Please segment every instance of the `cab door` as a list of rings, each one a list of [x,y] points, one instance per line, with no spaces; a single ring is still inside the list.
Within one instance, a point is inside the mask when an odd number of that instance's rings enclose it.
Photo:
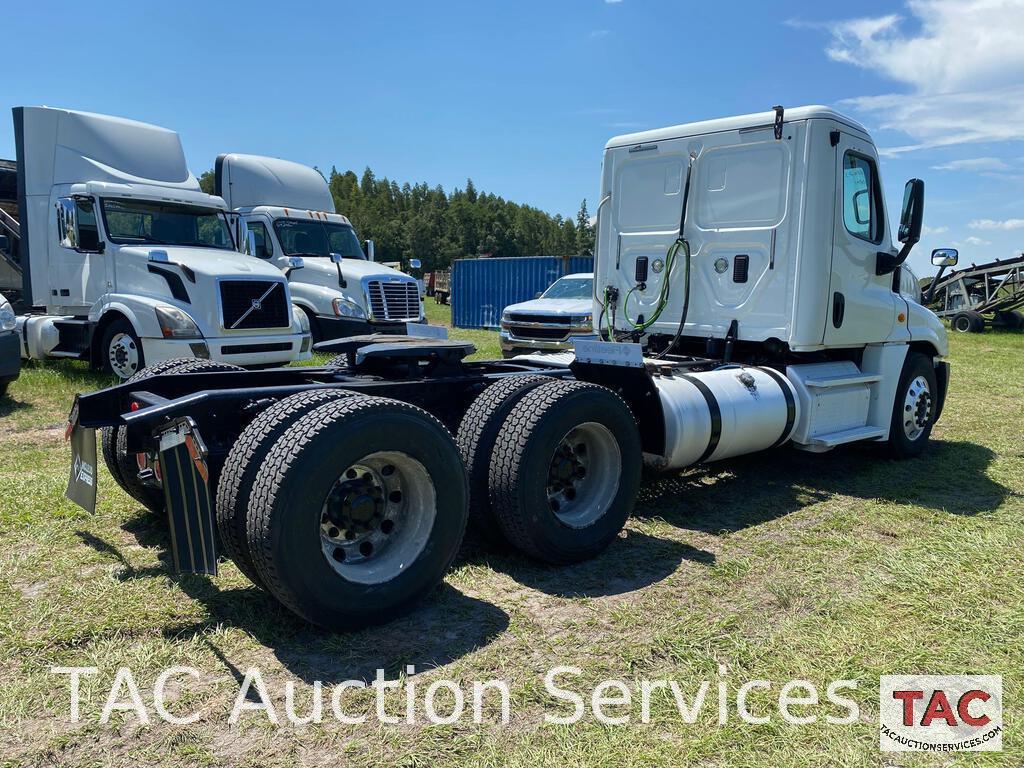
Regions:
[[[75,314],[85,314],[81,310],[91,307],[112,289],[113,273],[99,235],[94,199],[85,197],[56,197],[54,201],[56,226],[49,249],[49,272],[50,294],[47,304],[63,308]]]
[[[836,147],[836,174],[834,228],[829,289],[829,310],[824,331],[824,345],[833,347],[854,346],[886,340],[893,331],[897,309],[897,297],[893,290],[893,274],[875,275],[879,250],[893,254],[879,175],[876,151],[871,143],[842,131]]]

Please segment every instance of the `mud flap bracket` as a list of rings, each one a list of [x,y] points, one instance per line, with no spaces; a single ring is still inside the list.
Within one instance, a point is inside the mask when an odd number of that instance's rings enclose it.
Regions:
[[[191,418],[181,418],[163,427],[158,434],[159,442],[159,458],[171,543],[174,569],[178,573],[217,575],[217,564],[214,536],[213,506],[209,486],[209,472],[205,457],[207,451]]]

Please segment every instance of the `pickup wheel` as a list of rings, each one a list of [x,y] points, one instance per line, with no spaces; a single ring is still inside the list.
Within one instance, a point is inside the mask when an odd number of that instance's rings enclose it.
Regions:
[[[263,588],[263,582],[253,563],[247,539],[247,514],[252,489],[259,471],[273,445],[297,419],[320,405],[352,395],[350,391],[335,389],[319,389],[300,393],[287,397],[263,411],[245,428],[231,449],[224,463],[216,490],[216,523],[223,551],[254,584]]]
[[[935,421],[938,388],[933,359],[921,353],[910,353],[905,362],[896,393],[888,443],[889,454],[894,458],[900,459],[918,456],[925,448]]]
[[[123,317],[113,321],[106,327],[101,343],[102,369],[118,377],[122,381],[126,381],[146,367],[142,344],[131,323]]]
[[[498,544],[504,539],[490,503],[488,485],[489,469],[499,431],[514,406],[531,390],[554,380],[550,377],[535,375],[514,375],[500,380],[486,388],[472,403],[461,420],[456,440],[469,477],[469,524],[488,544]]]
[[[558,564],[578,562],[598,555],[618,535],[632,510],[642,471],[641,445],[637,423],[625,402],[610,389],[585,382],[553,381],[529,391],[512,409],[497,437],[489,475],[489,493],[493,511],[506,538],[525,553],[543,561]]]
[[[455,442],[442,424],[429,414],[409,404],[384,398],[355,395],[314,408],[292,424],[268,451],[251,494],[247,522],[247,538],[253,561],[268,590],[290,609],[308,621],[334,631],[347,631],[388,621],[407,611],[439,584],[457,554],[466,525],[468,489],[466,475]]]
[[[138,477],[140,468],[135,454],[127,451],[126,441],[127,431],[124,426],[102,428],[101,445],[104,458],[115,480],[125,492],[151,511],[160,512],[164,509],[165,505],[162,489],[143,483]],[[237,366],[192,358],[186,358],[165,361],[147,368],[128,379],[128,384],[158,375],[203,372],[239,371],[245,370]],[[211,475],[211,494],[215,491],[216,477]]]

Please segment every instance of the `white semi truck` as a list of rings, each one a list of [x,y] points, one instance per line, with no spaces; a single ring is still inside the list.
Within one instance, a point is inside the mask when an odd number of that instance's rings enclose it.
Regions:
[[[0,210],[6,274],[20,272],[18,332],[24,358],[82,358],[125,379],[156,362],[186,357],[227,361],[242,366],[273,366],[310,357],[311,341],[306,315],[292,309],[287,282],[276,267],[237,252],[223,199],[202,193],[196,177],[188,171],[178,134],[163,128],[110,116],[41,107],[18,107],[13,110],[17,159],[16,171],[17,197],[16,216]]]
[[[254,373],[200,372],[170,363],[149,379],[78,397],[70,418],[75,466],[92,467],[96,451],[93,429],[103,428],[112,474],[142,503],[167,510],[178,570],[213,573],[221,551],[285,605],[310,621],[339,631],[386,620],[407,609],[439,582],[457,553],[468,518],[486,536],[505,540],[531,557],[559,565],[593,557],[614,541],[634,506],[643,462],[665,471],[785,445],[817,453],[855,442],[876,443],[881,455],[909,458],[923,451],[943,407],[949,375],[945,329],[935,315],[899,293],[899,269],[921,234],[924,183],[909,181],[897,229],[890,230],[872,139],[859,123],[821,106],[771,112],[682,125],[612,139],[605,147],[596,249],[594,315],[605,340],[580,341],[572,352],[468,363],[471,343],[401,337],[328,341],[339,357],[326,366]],[[94,471],[70,482],[68,494],[90,509],[95,503]]]
[[[239,242],[256,256],[278,266],[289,275],[292,301],[308,318],[315,342],[369,333],[405,333],[407,324],[425,322],[417,280],[391,267],[374,262],[374,243],[368,240],[361,244],[348,217],[337,213],[327,181],[313,168],[278,158],[232,153],[218,156],[215,166],[215,191],[239,217]],[[303,258],[305,267],[299,272],[289,271],[289,259]]]

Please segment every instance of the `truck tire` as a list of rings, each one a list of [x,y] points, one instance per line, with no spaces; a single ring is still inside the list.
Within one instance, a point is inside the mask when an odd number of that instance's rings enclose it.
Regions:
[[[243,431],[231,449],[224,463],[216,490],[215,516],[223,553],[235,562],[241,572],[260,588],[263,583],[253,563],[246,534],[247,514],[251,492],[258,473],[274,443],[300,416],[325,403],[353,395],[351,391],[336,389],[319,389],[295,394],[285,398],[260,413]]]
[[[148,509],[154,512],[164,511],[164,496],[161,489],[144,484],[138,477],[138,466],[135,454],[127,452],[126,441],[127,430],[124,426],[104,428],[104,435],[100,438],[104,456],[110,466],[107,454],[112,453],[118,474],[110,471],[124,491]],[[161,374],[174,374],[204,372],[243,371],[244,369],[234,365],[192,358],[186,358],[166,361],[145,369],[129,379],[127,383],[143,380]],[[217,478],[211,467],[210,486],[211,494],[215,492]]]
[[[333,631],[347,631],[388,621],[407,611],[440,583],[459,550],[467,519],[467,478],[454,439],[437,419],[413,405],[384,398],[354,395],[311,410],[292,424],[268,451],[251,493],[247,523],[247,538],[253,562],[269,592],[305,620]]]
[[[968,310],[955,315],[951,324],[954,330],[961,333],[980,333],[984,331],[985,327],[985,320],[980,314],[972,310]]]
[[[912,352],[906,359],[896,392],[887,450],[892,458],[901,459],[917,456],[924,450],[935,422],[938,388],[933,359],[925,354]]]
[[[585,382],[555,381],[530,390],[511,410],[497,437],[489,475],[489,492],[492,508],[505,537],[524,553],[548,563],[565,564],[585,560],[600,554],[619,533],[633,508],[642,470],[641,444],[637,424],[626,403],[610,389]]]
[[[501,530],[490,503],[488,486],[490,463],[498,433],[513,407],[526,393],[540,385],[554,381],[550,377],[538,375],[514,375],[500,380],[486,388],[471,404],[461,420],[456,439],[469,479],[469,524],[488,544],[497,544],[503,541]]]
[[[142,343],[130,322],[124,317],[112,321],[107,327],[101,340],[100,355],[102,370],[117,377],[122,381],[126,381],[145,368],[145,358]]]
[[[121,471],[121,464],[118,459],[117,452],[117,436],[121,428],[109,427],[102,427],[100,434],[100,443],[102,456],[109,472],[119,487],[127,493],[131,494],[125,485]],[[193,362],[194,358],[180,358],[160,362],[146,370],[146,376],[151,376],[168,372],[187,363]],[[129,381],[136,381],[145,377],[141,372],[132,377]]]

